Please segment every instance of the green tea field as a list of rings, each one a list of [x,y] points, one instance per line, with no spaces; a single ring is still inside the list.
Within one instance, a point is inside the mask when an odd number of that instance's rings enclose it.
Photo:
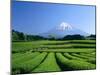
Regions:
[[[94,40],[74,40],[58,41],[53,41],[44,40],[40,41],[24,42],[12,42],[12,73],[13,75],[18,74],[32,73],[47,72],[51,72],[66,71],[83,70],[91,70],[96,69],[96,41]]]

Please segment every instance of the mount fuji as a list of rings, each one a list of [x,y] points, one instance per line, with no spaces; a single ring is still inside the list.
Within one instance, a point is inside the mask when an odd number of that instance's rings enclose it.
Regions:
[[[61,24],[57,26],[45,33],[39,34],[42,36],[46,38],[50,38],[53,37],[58,38],[62,38],[67,35],[72,35],[79,34],[85,36],[89,35],[89,34],[83,31],[81,31],[81,30],[76,28],[69,24],[65,22],[62,22]]]

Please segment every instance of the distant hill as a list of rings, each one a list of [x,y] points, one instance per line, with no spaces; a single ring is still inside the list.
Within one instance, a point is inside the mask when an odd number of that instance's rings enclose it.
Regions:
[[[79,40],[84,39],[94,39],[95,40],[96,39],[96,35],[92,34],[91,35],[84,32],[68,24],[64,22],[61,23],[61,24],[56,27],[55,27],[47,32],[45,33],[44,33],[37,35],[33,35],[25,34],[24,32],[20,32],[15,30],[12,30],[12,41],[29,41],[44,40],[76,40],[74,39],[78,40],[79,38]]]

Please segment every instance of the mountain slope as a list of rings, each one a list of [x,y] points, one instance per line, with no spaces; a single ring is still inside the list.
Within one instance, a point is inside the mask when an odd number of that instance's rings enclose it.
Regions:
[[[77,34],[84,35],[84,36],[89,35],[85,32],[81,31],[81,30],[71,26],[70,24],[63,22],[61,24],[54,28],[45,33],[41,34],[41,36],[48,38],[54,37],[57,38],[62,38],[67,35],[73,35]]]

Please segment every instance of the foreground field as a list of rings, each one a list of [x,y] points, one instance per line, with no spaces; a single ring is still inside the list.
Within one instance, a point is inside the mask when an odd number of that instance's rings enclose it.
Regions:
[[[95,40],[76,40],[60,41],[50,41],[44,40],[42,41],[26,42],[13,42],[12,45],[12,74],[18,74],[29,73],[46,72],[64,71],[81,70],[91,70],[96,68],[96,51],[95,51],[96,49]]]

